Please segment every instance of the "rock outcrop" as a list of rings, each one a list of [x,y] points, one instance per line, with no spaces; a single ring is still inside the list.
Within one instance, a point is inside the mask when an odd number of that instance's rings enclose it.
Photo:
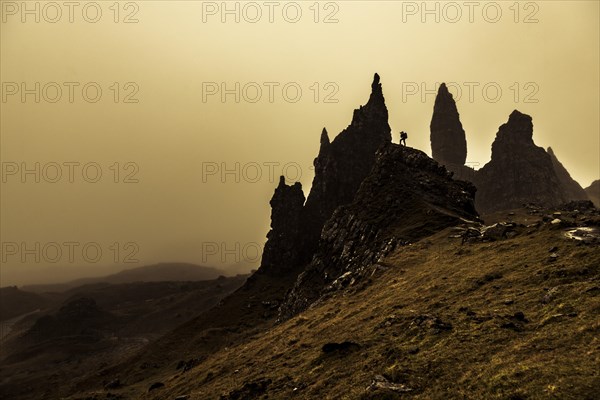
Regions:
[[[465,132],[460,121],[460,117],[454,100],[452,95],[448,90],[444,82],[439,88],[435,102],[433,114],[430,126],[430,137],[432,153],[432,157],[441,164],[448,167],[455,166],[462,166],[466,163],[467,149],[467,145]]]
[[[542,206],[550,206],[573,200],[585,200],[588,196],[578,183],[572,179],[568,172],[558,160],[550,147],[547,154],[542,148],[535,145],[533,141],[533,126],[531,117],[516,111],[512,113],[507,123],[501,126],[492,148],[492,160],[478,171],[465,166],[467,147],[465,134],[455,102],[444,83],[439,88],[434,107],[430,130],[432,157],[454,174],[455,178],[472,182],[478,189],[476,203],[478,210],[484,214],[519,207],[526,203],[536,203]]]
[[[585,189],[585,191],[589,198],[594,204],[596,207],[600,208],[600,180],[595,180],[589,187]]]
[[[383,145],[391,142],[391,131],[388,121],[388,112],[386,107],[379,75],[375,73],[371,88],[371,94],[367,103],[354,111],[351,124],[330,142],[326,130],[322,131],[320,152],[314,161],[315,173],[310,193],[307,199],[303,215],[304,226],[303,233],[303,262],[309,263],[316,248],[323,225],[331,216],[336,208],[352,201],[361,183],[370,172],[374,164],[376,151]]]
[[[352,202],[337,209],[322,231],[317,252],[310,265],[300,274],[296,283],[280,310],[280,318],[287,318],[305,309],[330,288],[337,288],[358,277],[365,268],[372,265],[396,247],[430,235],[449,226],[455,225],[466,219],[473,220],[478,218],[474,205],[475,186],[467,182],[453,180],[450,172],[421,151],[394,144],[390,144],[378,150],[376,163],[372,171],[364,181]]]
[[[564,196],[568,201],[585,200],[590,200],[582,187],[572,178],[567,170],[558,159],[551,147],[548,147],[547,152],[551,159],[555,173],[559,181]]]
[[[301,216],[305,199],[300,182],[290,186],[286,185],[285,178],[281,175],[279,183],[270,202],[271,208],[271,229],[267,235],[268,240],[265,245],[262,258],[261,267],[266,271],[277,273],[284,272],[289,268],[297,265],[299,257],[299,247],[298,243],[300,238]]]
[[[305,204],[301,188],[298,183],[291,187],[286,186],[282,179],[271,201],[272,211],[272,221],[259,272],[278,271],[290,271],[291,267],[300,267],[309,263],[314,255],[323,226],[337,208],[352,201],[361,183],[370,172],[375,161],[375,153],[381,146],[391,142],[391,130],[388,123],[388,113],[384,99],[379,75],[375,74],[371,87],[371,94],[367,103],[354,111],[351,124],[331,141],[325,128],[321,134],[319,155],[314,159],[315,175],[311,189]]]
[[[500,127],[492,147],[491,161],[478,171],[475,181],[478,189],[476,200],[476,205],[479,212],[487,213],[521,207],[524,203],[534,203],[545,206],[551,206],[565,203],[567,199],[561,187],[549,154],[542,148],[535,145],[533,139],[533,124],[530,116],[515,110],[511,114],[508,121]]]

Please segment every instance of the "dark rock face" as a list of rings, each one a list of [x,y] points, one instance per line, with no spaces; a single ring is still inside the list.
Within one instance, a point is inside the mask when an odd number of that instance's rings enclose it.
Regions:
[[[448,167],[453,166],[462,166],[466,163],[467,149],[467,145],[465,132],[460,121],[459,114],[454,100],[452,95],[448,90],[444,82],[439,88],[435,102],[433,115],[430,127],[430,137],[432,152],[432,157],[441,164]]]
[[[331,142],[325,129],[322,129],[319,154],[314,161],[315,175],[310,193],[303,207],[304,199],[300,183],[288,188],[282,180],[271,201],[272,211],[272,222],[259,271],[263,272],[280,270],[289,271],[291,267],[304,266],[310,262],[316,249],[320,234],[324,224],[331,216],[336,208],[352,201],[361,183],[371,170],[375,161],[375,152],[383,145],[391,142],[391,130],[388,123],[388,112],[386,107],[379,76],[375,74],[371,87],[372,89],[368,103],[354,111],[352,123]]]
[[[297,265],[299,253],[298,245],[301,223],[301,216],[305,199],[300,182],[291,186],[285,185],[285,178],[281,175],[279,184],[275,191],[270,203],[272,208],[271,217],[271,229],[267,236],[268,239],[264,248],[261,266],[262,270],[273,272],[286,271],[288,267]]]
[[[600,208],[600,180],[596,180],[587,188],[585,190],[590,200],[592,200],[596,207]]]
[[[474,203],[475,188],[471,183],[452,180],[450,172],[420,151],[399,145],[390,144],[378,151],[376,163],[371,173],[363,182],[354,200],[350,204],[339,207],[323,228],[317,252],[310,265],[300,274],[296,283],[280,310],[280,318],[287,318],[305,309],[329,289],[336,288],[355,278],[397,246],[423,238],[449,226],[455,225],[466,219],[477,219]]]
[[[306,264],[310,261],[317,245],[321,230],[336,208],[352,201],[361,183],[371,170],[375,161],[375,153],[383,145],[391,142],[391,130],[388,123],[388,113],[384,99],[379,75],[375,74],[371,87],[371,95],[366,105],[354,110],[353,118],[351,124],[330,143],[325,129],[321,136],[321,145],[319,154],[314,161],[315,175],[303,214],[304,227],[303,232],[304,245],[303,260]]]
[[[565,197],[567,201],[585,200],[589,199],[587,194],[581,186],[572,178],[567,170],[557,158],[553,150],[549,147],[547,151],[551,159],[555,173],[559,181],[560,185]]]
[[[532,118],[515,110],[510,116],[508,121],[500,127],[492,147],[492,154],[491,161],[478,171],[475,180],[478,190],[476,201],[478,212],[487,213],[521,207],[524,203],[534,203],[545,206],[551,206],[563,203],[567,200],[554,170],[550,156],[544,149],[535,145],[533,141],[533,129]]]

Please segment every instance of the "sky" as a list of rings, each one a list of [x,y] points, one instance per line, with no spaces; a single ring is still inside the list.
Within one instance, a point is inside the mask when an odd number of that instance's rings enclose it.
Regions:
[[[533,116],[535,144],[553,148],[560,161],[584,188],[600,177],[599,3],[595,1],[526,1],[468,2],[358,1],[238,2],[174,1],[18,2],[1,0],[0,37],[0,155],[2,170],[0,216],[1,251],[0,286],[62,281],[160,262],[187,262],[216,266],[235,274],[257,266],[270,224],[270,198],[281,174],[289,183],[300,180],[307,196],[313,176],[312,162],[318,151],[321,130],[326,127],[332,139],[350,123],[353,111],[367,101],[374,72],[380,74],[395,143],[401,130],[409,132],[408,144],[430,154],[429,129],[437,87],[444,81],[455,96],[468,143],[467,164],[480,169],[490,158],[491,146],[499,127],[515,109]]]

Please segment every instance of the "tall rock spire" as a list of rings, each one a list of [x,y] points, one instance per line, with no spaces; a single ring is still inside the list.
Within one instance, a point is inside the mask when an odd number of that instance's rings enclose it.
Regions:
[[[430,137],[432,152],[432,157],[442,165],[451,166],[462,166],[466,163],[467,149],[467,145],[465,132],[462,126],[456,104],[451,93],[449,92],[445,83],[441,83],[435,102],[433,115],[430,127]]]
[[[316,249],[323,226],[337,208],[352,201],[361,183],[370,172],[375,162],[375,156],[378,149],[391,142],[391,130],[388,123],[388,111],[386,107],[379,75],[375,74],[371,87],[371,92],[367,103],[354,111],[351,124],[331,141],[326,128],[321,131],[319,152],[314,161],[315,175],[306,203],[299,183],[293,186],[288,186],[281,180],[271,201],[272,211],[271,229],[263,254],[260,271],[290,271],[290,267],[300,267],[309,263]]]
[[[371,86],[371,92],[367,103],[354,111],[352,120],[349,126],[338,135],[329,144],[329,138],[325,129],[321,135],[321,147],[318,157],[314,160],[315,174],[310,193],[307,199],[303,215],[304,262],[309,262],[316,248],[322,227],[331,216],[336,208],[352,201],[361,183],[368,174],[374,164],[376,151],[383,145],[391,143],[391,130],[388,123],[388,111],[386,106],[379,75],[375,74]]]
[[[374,75],[373,81],[371,85],[371,93],[370,98],[368,104],[377,103],[380,105],[384,103],[384,99],[383,95],[382,86],[380,82],[380,77],[376,72]]]

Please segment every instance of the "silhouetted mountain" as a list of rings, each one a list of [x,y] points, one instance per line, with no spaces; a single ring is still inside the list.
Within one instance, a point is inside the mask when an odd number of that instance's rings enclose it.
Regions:
[[[159,282],[182,281],[198,281],[215,279],[222,275],[226,275],[225,272],[215,268],[186,263],[158,263],[124,270],[117,273],[101,277],[84,278],[60,284],[52,284],[30,285],[23,286],[24,290],[39,292],[62,292],[79,286],[101,282],[114,284],[136,282]]]
[[[585,189],[587,195],[588,195],[589,199],[593,201],[596,207],[600,208],[600,180],[595,180],[589,187]]]
[[[432,119],[430,126],[430,137],[432,153],[432,158],[443,165],[450,166],[462,166],[465,164],[467,155],[467,144],[465,132],[460,121],[459,114],[454,100],[452,95],[448,90],[444,82],[439,87],[438,93],[436,97]]]
[[[160,263],[153,265],[145,266],[121,271],[115,274],[106,277],[93,279],[96,281],[101,281],[110,283],[145,282],[170,281],[192,281],[211,280],[223,275],[223,271],[210,267],[184,263]],[[92,283],[88,281],[85,283]]]

